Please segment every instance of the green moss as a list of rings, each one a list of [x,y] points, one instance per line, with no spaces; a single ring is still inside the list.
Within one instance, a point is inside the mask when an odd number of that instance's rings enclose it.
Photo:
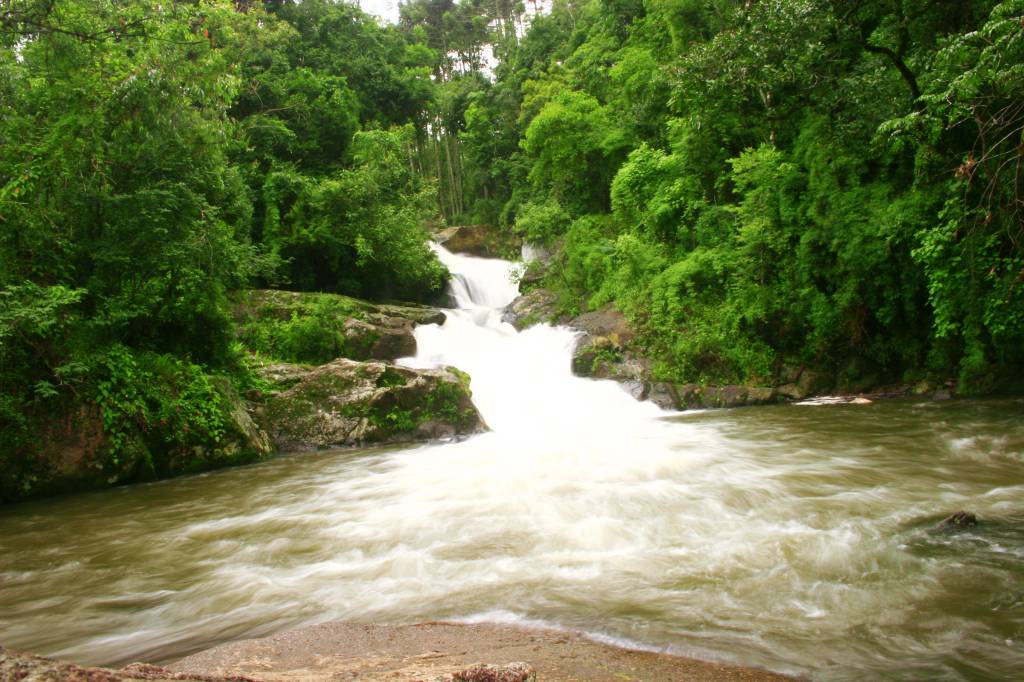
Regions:
[[[404,386],[407,382],[404,376],[396,370],[390,367],[386,367],[385,369],[376,380],[376,386],[380,388],[385,387]]]
[[[246,349],[280,361],[323,364],[339,357],[365,358],[375,339],[362,338],[356,346],[345,337],[344,326],[349,319],[365,320],[372,306],[344,295],[261,290],[236,293],[236,335]]]

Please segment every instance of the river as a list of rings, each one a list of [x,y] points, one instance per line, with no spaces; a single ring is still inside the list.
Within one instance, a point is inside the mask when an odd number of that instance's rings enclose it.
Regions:
[[[0,644],[86,663],[116,665],[135,660],[168,661],[227,640],[266,635],[306,623],[338,619],[359,622],[406,623],[441,619],[533,623],[582,630],[604,641],[794,673],[820,680],[1017,680],[1024,662],[1024,400],[887,401],[866,405],[793,405],[671,414],[632,400],[615,384],[570,376],[571,330],[541,325],[520,333],[500,321],[500,309],[516,294],[507,263],[439,253],[454,273],[457,305],[445,325],[420,327],[414,366],[451,363],[472,374],[472,391],[491,432],[454,443],[297,454],[256,465],[174,480],[0,507]],[[952,533],[934,528],[943,516],[961,508],[976,512],[979,527]]]

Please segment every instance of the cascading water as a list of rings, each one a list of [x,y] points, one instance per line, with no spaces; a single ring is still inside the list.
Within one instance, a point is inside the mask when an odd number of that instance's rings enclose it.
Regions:
[[[507,264],[438,252],[455,274],[456,309],[442,325],[420,327],[415,365],[451,364],[471,373],[474,399],[492,431],[460,442],[283,457],[262,465],[101,493],[36,502],[0,510],[0,644],[95,663],[172,659],[228,639],[258,636],[321,619],[392,623],[443,619],[539,621],[652,648],[804,674],[823,680],[1015,680],[1024,666],[1024,426],[1021,401],[889,402],[866,406],[788,406],[669,415],[629,397],[614,384],[573,378],[569,370],[572,331],[540,325],[520,333],[500,322],[500,309],[516,295]],[[965,507],[984,521],[976,530],[935,531],[939,517]]]
[[[502,319],[503,309],[518,296],[517,266],[505,261],[457,255],[435,245],[437,254],[453,274],[452,295],[458,307],[449,311],[445,324],[421,326],[416,331],[418,354],[399,363],[417,367],[453,365],[471,374],[474,401],[493,432],[501,437],[488,439],[491,446],[521,448],[524,440],[536,440],[541,449],[557,448],[566,441],[577,445],[582,432],[594,436],[591,440],[605,450],[616,447],[634,449],[637,423],[650,424],[651,418],[662,413],[655,405],[635,402],[613,382],[596,382],[572,376],[570,369],[570,358],[576,335],[571,329],[539,325],[520,333]]]

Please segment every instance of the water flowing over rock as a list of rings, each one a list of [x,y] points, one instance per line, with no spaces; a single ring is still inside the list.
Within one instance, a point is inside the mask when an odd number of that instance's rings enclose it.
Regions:
[[[944,519],[938,524],[938,528],[944,530],[959,530],[976,527],[978,524],[977,516],[973,513],[961,510],[954,513]]]
[[[267,430],[278,450],[295,451],[378,443],[404,442],[445,438],[481,432],[486,428],[471,399],[468,376],[452,368],[414,369],[378,362],[361,362],[340,359],[315,368],[273,365],[264,370],[266,378],[278,377],[293,384],[284,390],[270,396],[266,403],[256,409],[256,420]]]

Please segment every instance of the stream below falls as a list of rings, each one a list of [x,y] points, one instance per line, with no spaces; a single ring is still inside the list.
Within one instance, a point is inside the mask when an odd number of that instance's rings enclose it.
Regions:
[[[82,662],[115,666],[134,660],[166,662],[225,641],[266,635],[320,620],[405,624],[429,620],[502,621],[578,629],[604,641],[804,675],[817,680],[1012,680],[1024,667],[1024,400],[888,401],[867,405],[779,406],[676,414],[634,401],[614,383],[578,379],[569,370],[573,331],[541,325],[519,333],[501,321],[501,309],[517,294],[507,262],[457,256],[438,250],[455,276],[453,294],[458,305],[445,323],[417,329],[418,353],[407,365],[451,364],[471,373],[474,399],[492,431],[460,442],[300,454],[234,470],[0,508],[0,645]],[[976,513],[982,524],[957,533],[935,529],[940,518],[962,508]]]

